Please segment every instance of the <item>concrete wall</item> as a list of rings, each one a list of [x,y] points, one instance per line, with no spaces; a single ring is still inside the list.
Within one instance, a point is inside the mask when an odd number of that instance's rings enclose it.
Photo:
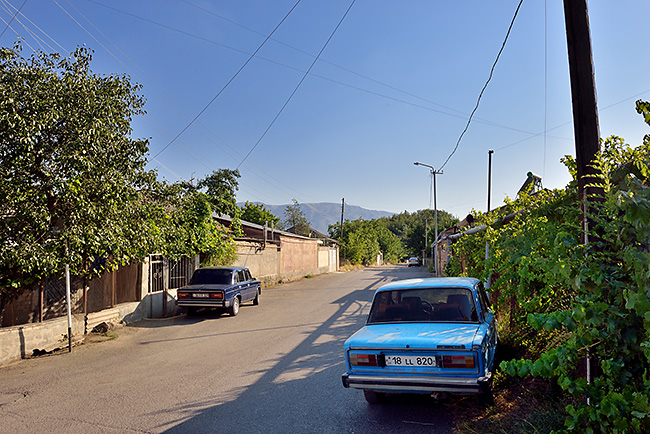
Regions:
[[[290,280],[302,277],[309,274],[319,274],[318,259],[318,239],[305,239],[281,236],[281,256],[280,273],[283,280]]]
[[[19,326],[9,327],[0,329],[0,365],[14,360],[28,357],[32,355],[34,350],[49,351],[67,347],[68,343],[67,337],[68,331],[67,316],[49,320],[43,322],[26,324]],[[84,340],[85,319],[83,315],[76,314],[72,316],[72,330],[73,344]]]
[[[278,282],[280,278],[280,268],[281,256],[279,246],[273,243],[266,243],[265,247],[260,242],[242,241],[236,242],[237,258],[233,265],[248,267],[254,277],[262,282],[264,286],[272,285]]]
[[[263,243],[251,241],[237,241],[238,258],[234,265],[249,267],[253,276],[262,281],[265,286],[280,282],[338,270],[338,252],[336,248],[321,247],[316,239],[281,236],[280,245],[273,243]],[[167,289],[163,291],[149,292],[149,264],[147,260],[140,267],[138,283],[126,282],[140,301],[121,303],[114,307],[87,314],[87,325],[83,314],[73,314],[72,328],[73,342],[83,341],[85,331],[90,332],[94,326],[102,322],[119,321],[129,324],[143,319],[174,315],[179,312],[175,303],[176,289]],[[36,350],[49,351],[67,346],[67,316],[18,326],[0,328],[0,365],[19,359],[29,357]],[[193,266],[198,267],[198,257]],[[25,297],[33,297],[32,293]]]

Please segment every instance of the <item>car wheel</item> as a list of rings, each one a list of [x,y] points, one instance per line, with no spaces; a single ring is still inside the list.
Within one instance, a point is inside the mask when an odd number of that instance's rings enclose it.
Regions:
[[[479,405],[484,407],[493,406],[494,404],[493,384],[492,382],[481,392],[477,395]]]
[[[187,315],[189,316],[193,316],[197,314],[198,308],[194,307],[188,307],[187,310]]]
[[[234,297],[233,300],[232,304],[228,311],[231,316],[236,316],[239,312],[240,302],[238,297]]]
[[[379,403],[384,402],[385,398],[385,393],[372,391],[370,390],[363,390],[366,401],[371,404],[375,404]]]
[[[253,301],[253,305],[259,305],[260,303],[260,290],[258,290],[255,297]]]

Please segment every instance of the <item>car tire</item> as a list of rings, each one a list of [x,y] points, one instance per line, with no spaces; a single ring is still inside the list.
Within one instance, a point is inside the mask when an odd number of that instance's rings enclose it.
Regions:
[[[255,297],[253,301],[253,305],[259,305],[260,303],[260,290],[257,290],[256,296]]]
[[[197,314],[198,308],[194,307],[188,307],[187,310],[187,315],[190,316],[195,316]]]
[[[372,391],[373,390],[363,390],[366,401],[371,404],[375,404],[380,403],[385,401],[385,393]]]
[[[235,316],[239,313],[240,303],[240,302],[238,297],[234,297],[232,303],[232,304],[228,310],[228,311],[231,316]]]

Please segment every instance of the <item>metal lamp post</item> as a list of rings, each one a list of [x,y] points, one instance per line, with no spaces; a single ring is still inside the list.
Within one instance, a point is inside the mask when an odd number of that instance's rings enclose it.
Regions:
[[[433,181],[433,191],[434,213],[434,238],[432,246],[433,247],[433,255],[435,275],[438,276],[438,269],[437,252],[434,246],[437,240],[438,236],[438,225],[437,212],[436,189],[436,174],[443,174],[443,170],[436,171],[433,166],[418,162],[415,162],[414,165],[419,166],[423,166],[429,168]]]

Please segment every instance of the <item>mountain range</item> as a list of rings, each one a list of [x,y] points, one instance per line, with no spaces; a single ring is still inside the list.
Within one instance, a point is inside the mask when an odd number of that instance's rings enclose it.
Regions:
[[[311,227],[324,234],[328,235],[328,226],[333,224],[340,223],[341,217],[341,203],[300,203],[300,208],[309,222]],[[391,216],[395,214],[393,213],[382,211],[366,209],[358,206],[350,205],[346,203],[344,211],[344,220],[355,220],[361,218],[368,220]],[[284,219],[284,211],[288,205],[270,205],[262,203],[268,210],[281,219]]]

